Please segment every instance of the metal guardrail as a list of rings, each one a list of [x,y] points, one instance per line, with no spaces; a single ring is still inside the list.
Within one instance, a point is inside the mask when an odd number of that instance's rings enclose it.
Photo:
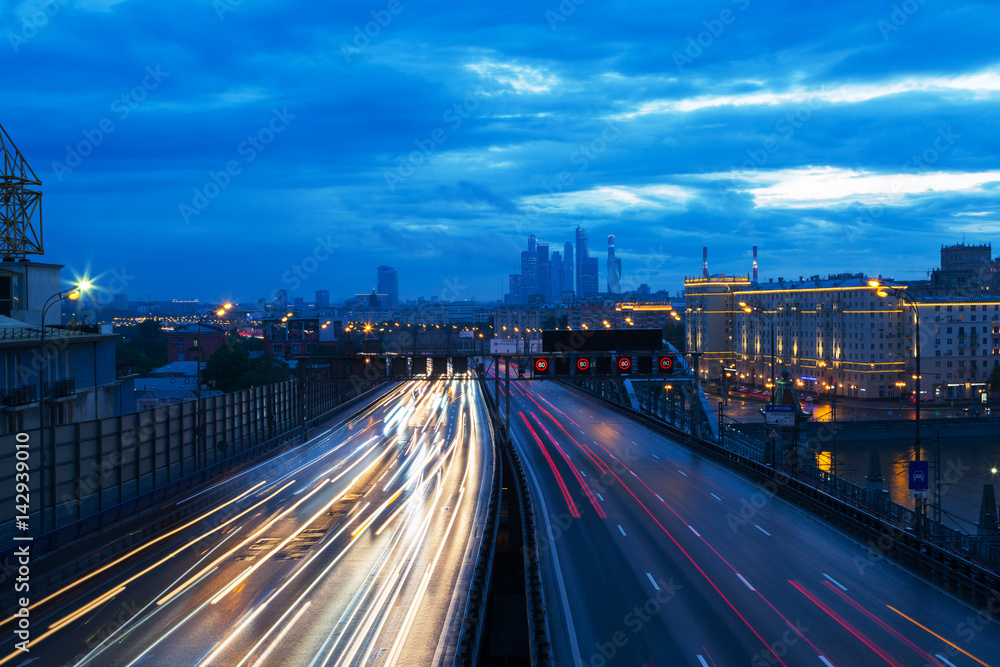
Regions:
[[[37,389],[36,385],[26,385],[18,388],[0,390],[0,404],[7,407],[11,407],[30,404],[38,400],[37,395]]]
[[[499,509],[502,484],[502,467],[496,442],[496,436],[492,418],[486,421],[490,432],[490,443],[494,451],[494,472],[483,537],[477,556],[462,626],[455,655],[455,665],[477,665],[487,610],[488,595],[492,574],[496,543],[499,530],[500,513]],[[478,380],[485,402],[489,402],[484,380],[481,376]]]
[[[182,493],[195,488],[221,474],[255,460],[264,454],[301,438],[301,428],[291,428],[272,439],[264,441],[184,477],[95,514],[35,537],[33,543],[36,553],[54,555],[77,540],[174,499]],[[55,585],[78,575],[108,560],[136,542],[151,538],[175,526],[178,522],[215,502],[225,491],[221,486],[218,490],[202,494],[197,499],[154,521],[143,525],[141,529],[115,538],[98,549],[73,559],[58,568],[44,568],[32,578],[32,588],[38,593],[43,593]],[[323,414],[327,421],[338,412],[349,410],[358,403],[365,403],[350,419],[357,418],[368,410],[372,394],[382,388],[381,384]],[[16,607],[12,588],[0,595],[0,610]],[[0,550],[0,558],[9,559],[15,547]]]
[[[75,394],[75,378],[65,378],[51,382],[44,382],[44,394],[46,398],[57,398],[69,396]]]
[[[504,431],[501,427],[503,423],[499,407],[496,402],[497,398],[487,391],[484,395],[488,409],[496,427],[503,454],[508,456],[514,475],[514,488],[521,511],[524,567],[526,579],[526,592],[529,627],[529,640],[532,666],[547,666],[552,664],[551,641],[547,620],[545,599],[541,573],[541,564],[537,539],[537,529],[534,510],[524,464],[512,441],[508,440],[502,435]]]

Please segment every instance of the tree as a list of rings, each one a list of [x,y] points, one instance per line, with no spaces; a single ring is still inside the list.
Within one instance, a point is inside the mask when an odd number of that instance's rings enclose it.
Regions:
[[[996,392],[1000,391],[1000,366],[994,366],[992,372],[987,381],[987,383],[991,392]]]
[[[213,354],[206,363],[202,375],[202,384],[210,384],[214,382],[215,388],[227,393],[246,388],[243,384],[243,379],[250,369],[250,361],[246,352],[238,346],[226,346],[222,347]]]
[[[145,375],[155,368],[165,365],[167,361],[167,340],[160,321],[152,317],[125,331],[123,337],[127,338],[127,342],[119,342],[116,346],[116,353],[117,359],[130,361],[133,371],[141,375]]]

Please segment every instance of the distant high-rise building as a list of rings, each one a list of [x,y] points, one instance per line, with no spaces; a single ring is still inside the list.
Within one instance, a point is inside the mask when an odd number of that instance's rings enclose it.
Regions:
[[[533,253],[536,249],[536,235],[532,234],[528,236],[528,251]]]
[[[382,307],[391,308],[398,306],[399,300],[398,277],[398,272],[392,267],[383,265],[378,267],[377,272],[377,295],[383,295],[380,300]]]
[[[287,290],[283,289],[279,289],[274,292],[274,298],[273,300],[275,305],[278,310],[284,309],[288,303],[288,299]]]
[[[129,298],[127,294],[121,293],[115,293],[114,296],[114,305],[116,309],[125,310],[129,310]]]
[[[573,244],[567,241],[564,246],[563,261],[562,291],[574,291],[574,286],[573,277],[574,273],[573,250]]]
[[[607,281],[607,292],[610,294],[621,294],[621,289],[620,279],[621,277],[621,260],[615,256],[615,239],[614,235],[608,235]]]
[[[538,283],[536,293],[542,295],[547,301],[551,296],[551,270],[549,254],[549,245],[546,243],[536,243]]]
[[[329,294],[330,294],[328,290],[317,290],[315,297],[315,305],[317,309],[329,308],[330,303],[329,298]]]
[[[303,297],[294,297],[294,309],[304,309],[305,305]]]
[[[594,257],[588,257],[583,260],[581,271],[577,281],[580,283],[580,291],[577,296],[589,296],[599,293],[598,284],[598,258]]]
[[[563,289],[563,264],[561,252],[556,251],[552,253],[550,260],[550,298],[557,299],[561,297]]]
[[[525,299],[522,276],[521,274],[509,274],[509,293],[507,296],[507,301],[516,303],[523,302]]]
[[[534,249],[529,251],[522,251],[521,256],[521,265],[522,287],[526,296],[530,296],[538,293],[538,254]]]
[[[578,226],[576,230],[576,292],[577,296],[582,296],[586,293],[584,289],[583,278],[583,269],[585,260],[589,258],[589,249],[588,236],[586,231]]]

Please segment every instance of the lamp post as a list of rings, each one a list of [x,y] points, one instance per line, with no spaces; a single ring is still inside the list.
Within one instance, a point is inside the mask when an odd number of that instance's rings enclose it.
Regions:
[[[899,419],[902,420],[902,406],[903,390],[907,384],[904,382],[896,382],[895,385],[897,387],[897,391],[899,395]]]
[[[918,309],[915,301],[904,291],[898,288],[890,287],[883,284],[877,280],[873,279],[868,281],[870,287],[877,288],[876,294],[882,298],[887,297],[890,293],[905,302],[912,309],[914,330],[913,346],[916,372],[914,376],[915,384],[915,406],[916,410],[915,421],[915,440],[914,444],[915,456],[915,461],[921,461],[920,421],[921,395],[920,383],[921,377],[920,330]],[[920,520],[923,513],[923,507],[922,498],[916,497],[917,520],[915,532],[920,535]]]
[[[768,320],[770,325],[771,333],[771,404],[773,404],[774,396],[774,387],[776,387],[775,372],[775,365],[776,335],[773,314],[768,312],[761,303],[751,306],[746,303],[741,301],[738,305],[747,313],[754,313],[764,315]]]
[[[41,500],[40,519],[40,532],[45,533],[45,505],[44,501],[45,475],[45,392],[46,364],[45,337],[46,328],[45,319],[49,309],[64,300],[75,300],[91,288],[91,283],[85,280],[75,287],[68,288],[55,293],[47,299],[42,308],[40,330],[40,361],[38,386],[39,390],[39,452],[43,459],[40,469],[40,490]],[[52,470],[49,484],[54,502],[56,495],[55,462],[54,440],[48,457]],[[53,515],[53,529],[55,526],[55,515]]]
[[[196,430],[195,456],[197,469],[198,452],[201,452],[203,468],[207,463],[207,450],[204,431],[205,423],[203,411],[201,374],[202,356],[202,346],[201,341],[204,319],[208,314],[214,314],[218,317],[222,317],[232,307],[232,303],[225,303],[221,308],[211,309],[200,314],[198,319],[197,346],[198,351],[196,376],[197,380],[197,407],[195,412]]]

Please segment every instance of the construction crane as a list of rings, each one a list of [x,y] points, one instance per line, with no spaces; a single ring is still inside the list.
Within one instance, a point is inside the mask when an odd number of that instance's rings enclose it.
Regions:
[[[44,255],[42,230],[41,183],[4,128],[0,125],[0,194],[0,254],[4,261],[12,261],[17,258],[25,259],[27,255]]]

